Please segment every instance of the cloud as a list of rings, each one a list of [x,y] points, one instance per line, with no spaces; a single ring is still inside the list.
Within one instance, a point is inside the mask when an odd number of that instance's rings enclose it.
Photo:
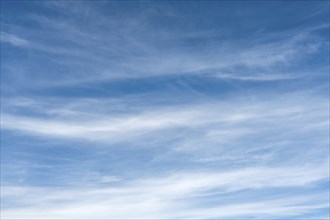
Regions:
[[[211,219],[307,219],[328,218],[329,139],[328,50],[329,46],[325,5],[313,2],[303,4],[276,2],[247,4],[243,7],[235,2],[192,2],[188,5],[177,2],[154,4],[150,2],[126,2],[47,1],[43,2],[22,2],[20,7],[7,1],[2,5],[8,9],[3,11],[1,42],[7,50],[2,63],[1,152],[1,197],[2,207],[1,218],[40,219],[52,218],[59,219]]]
[[[29,46],[30,44],[28,40],[18,37],[12,34],[9,34],[5,32],[1,32],[1,41],[7,43],[8,43],[14,46],[18,46],[22,47]]]
[[[238,167],[268,165],[314,164],[320,160],[326,160],[328,149],[328,118],[326,98],[317,97],[313,94],[300,92],[280,96],[258,95],[249,98],[236,96],[225,100],[208,102],[184,103],[160,106],[151,104],[139,98],[126,100],[120,99],[69,99],[65,101],[63,99],[45,100],[17,99],[7,103],[5,111],[2,113],[1,126],[3,130],[15,134],[23,134],[38,141],[38,148],[42,149],[55,142],[60,147],[69,141],[72,150],[84,142],[83,149],[93,155],[112,155],[118,150],[126,152],[135,151],[129,158],[133,161],[140,160],[133,155],[141,153],[147,157],[145,163],[152,167],[171,167],[178,163],[183,166],[209,166]],[[87,179],[84,169],[91,170],[88,167],[101,166],[98,162],[89,162],[86,168],[80,168],[79,161],[75,158],[67,158],[74,161],[68,165],[71,170],[76,170],[73,179],[66,179],[70,174],[64,175],[65,179],[59,179],[58,183],[73,183],[79,181],[86,183],[93,181],[102,182],[101,177],[98,181],[96,177],[103,174],[90,174]],[[129,168],[130,172],[139,173],[138,166]],[[116,175],[120,178],[128,173],[124,172]],[[19,170],[23,167],[20,165],[16,168],[10,170]],[[59,172],[48,168],[46,172]],[[19,178],[12,174],[7,174],[13,178]],[[20,113],[29,111],[29,115]],[[50,140],[45,143],[39,141],[43,140]],[[72,172],[64,169],[63,173]]]
[[[210,218],[239,217],[248,215],[276,217],[296,215],[313,212],[327,207],[325,199],[317,201],[315,195],[307,195],[302,196],[288,195],[284,197],[276,197],[272,199],[260,197],[257,202],[252,197],[244,203],[237,203],[244,194],[239,194],[245,190],[255,190],[254,194],[258,196],[258,191],[265,189],[289,187],[303,187],[311,186],[317,182],[327,180],[327,169],[325,165],[315,167],[311,166],[301,167],[287,167],[269,168],[265,167],[217,172],[188,172],[171,174],[166,176],[147,179],[138,179],[127,181],[119,186],[106,186],[102,188],[83,188],[61,189],[42,187],[19,187],[11,186],[5,187],[2,194],[5,207],[2,213],[2,218],[31,218],[35,219],[52,218],[60,219],[67,218],[78,219],[97,218],[147,219],[202,218]],[[194,205],[197,197],[199,202],[208,202],[212,194],[223,201],[208,207],[198,207]],[[10,206],[10,201],[16,200],[15,207]]]
[[[117,102],[108,100],[98,101],[93,99],[87,100],[82,99],[79,101],[75,100],[75,104],[66,105],[60,102],[51,106],[29,100],[12,102],[13,106],[6,105],[12,111],[25,111],[34,112],[34,116],[29,116],[2,112],[2,129],[16,130],[36,135],[90,140],[91,141],[118,140],[150,135],[154,132],[161,132],[171,129],[186,129],[192,132],[196,129],[201,129],[199,134],[205,134],[205,140],[220,139],[225,143],[243,135],[259,132],[260,128],[265,131],[278,127],[280,129],[284,127],[298,131],[302,129],[294,126],[293,121],[297,125],[302,124],[306,127],[326,122],[326,112],[318,108],[324,105],[322,99],[307,95],[307,100],[312,103],[317,109],[300,101],[292,103],[286,102],[300,96],[300,94],[294,94],[281,98],[273,97],[273,101],[267,101],[261,96],[256,96],[254,101],[248,102],[237,96],[234,100],[209,103],[183,104],[161,107],[145,106],[140,109],[131,108],[131,112],[123,110],[129,105],[126,101],[118,102],[115,106],[123,106],[118,109],[99,111],[100,106],[107,106]],[[98,109],[93,108],[89,103],[94,103]],[[143,106],[143,102],[141,99],[138,105]],[[291,124],[285,124],[290,120]],[[268,127],[263,125],[273,125]]]
[[[327,40],[319,36],[318,31],[325,29],[329,26],[313,26],[287,32],[276,32],[276,37],[267,35],[261,35],[251,40],[249,44],[242,44],[217,34],[217,29],[208,29],[204,30],[181,28],[158,28],[153,25],[154,14],[147,12],[123,19],[114,14],[105,14],[99,11],[100,5],[84,3],[51,3],[43,5],[50,10],[54,10],[59,16],[53,17],[40,14],[26,17],[29,21],[38,25],[39,29],[32,31],[21,26],[21,32],[29,33],[30,43],[25,47],[42,57],[46,55],[52,65],[56,66],[60,65],[67,67],[65,74],[56,73],[57,80],[49,79],[49,73],[43,76],[39,75],[33,84],[37,87],[63,85],[73,85],[119,79],[130,79],[174,75],[201,75],[223,79],[246,81],[272,81],[292,79],[304,77],[301,72],[305,72],[307,68],[299,68],[300,64],[304,59],[315,56],[327,47]],[[192,37],[204,42],[205,46],[201,47],[197,44],[186,44],[187,32]],[[214,33],[222,41],[213,41]],[[31,67],[28,59],[22,65]],[[75,16],[69,16],[67,12],[70,9]],[[39,37],[46,35],[51,37],[46,39]],[[15,32],[5,36],[14,36]],[[58,58],[65,55],[66,59]],[[298,68],[293,72],[292,67]]]

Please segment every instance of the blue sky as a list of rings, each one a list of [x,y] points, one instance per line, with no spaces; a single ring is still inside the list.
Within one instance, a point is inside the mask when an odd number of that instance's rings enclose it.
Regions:
[[[1,1],[1,219],[227,219],[329,219],[329,1]]]

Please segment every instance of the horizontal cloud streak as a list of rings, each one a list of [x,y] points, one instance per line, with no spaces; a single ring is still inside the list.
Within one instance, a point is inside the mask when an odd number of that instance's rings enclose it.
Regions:
[[[118,1],[3,1],[1,5],[1,80],[1,218],[8,219],[242,219],[329,219],[329,82],[328,78],[329,62],[329,2],[318,1],[300,2],[271,1],[267,2],[203,1],[180,2]]]
[[[196,30],[190,34],[200,40],[205,42],[205,46],[201,47],[193,44],[186,45],[179,41],[173,43],[173,39],[161,40],[174,35],[179,38],[186,33],[175,29],[158,30],[152,25],[153,13],[118,21],[116,16],[97,13],[97,5],[77,3],[73,8],[84,8],[81,17],[87,20],[91,19],[100,26],[105,28],[101,32],[92,27],[89,22],[82,24],[80,19],[68,19],[66,13],[58,9],[63,7],[69,10],[73,10],[64,3],[60,8],[57,4],[46,6],[60,14],[57,18],[49,18],[45,16],[33,16],[28,18],[31,22],[40,25],[40,30],[32,32],[23,28],[24,32],[29,33],[31,39],[28,43],[12,43],[12,45],[24,47],[37,57],[47,55],[51,64],[55,66],[60,65],[66,67],[65,74],[55,73],[58,77],[56,81],[47,79],[47,75],[38,75],[38,80],[34,81],[34,86],[50,86],[55,85],[88,83],[108,80],[125,79],[131,79],[171,75],[202,75],[224,79],[256,81],[273,81],[306,77],[300,72],[306,72],[306,68],[300,68],[298,63],[307,58],[313,58],[328,47],[327,39],[322,38],[319,32],[328,28],[328,24],[319,25],[287,32],[278,32],[275,36],[263,35],[256,39],[252,39],[248,45],[228,39],[228,35],[221,42],[210,40],[210,36],[203,34]],[[4,32],[4,39],[23,39],[20,34]],[[39,38],[40,34],[51,36],[48,40]],[[26,60],[22,65],[30,67],[30,60]],[[215,30],[201,31],[212,35]],[[59,60],[59,56],[64,56],[67,58]],[[121,25],[116,22],[108,22],[116,19]],[[64,42],[58,46],[56,41]],[[171,43],[171,47],[165,46],[167,43]],[[15,68],[12,74],[18,74]],[[70,67],[74,63],[74,70]],[[297,68],[293,72],[292,68]]]
[[[4,201],[16,200],[15,198],[21,198],[19,208],[6,208],[2,214],[3,218],[32,218],[36,219],[49,218],[61,219],[66,218],[80,219],[95,218],[120,218],[127,219],[154,218],[158,219],[165,218],[169,219],[176,218],[191,218],[238,217],[250,214],[257,216],[266,214],[273,217],[288,216],[298,213],[313,212],[313,210],[327,207],[325,202],[318,202],[313,204],[314,198],[307,195],[299,199],[294,197],[284,200],[280,199],[266,200],[262,202],[255,202],[251,197],[250,202],[240,204],[220,203],[216,208],[196,208],[193,204],[194,197],[207,201],[211,193],[225,199],[233,192],[247,189],[254,190],[260,190],[264,188],[291,187],[304,187],[317,181],[324,181],[328,176],[326,165],[321,167],[277,168],[251,168],[235,171],[229,171],[221,173],[179,173],[164,177],[150,179],[136,180],[124,184],[120,187],[107,187],[100,189],[96,188],[63,190],[59,189],[7,187],[3,196]],[[126,211],[122,213],[124,206]],[[170,209],[171,213],[166,212]]]
[[[1,41],[11,44],[15,46],[28,46],[29,44],[30,43],[26,40],[18,37],[14,35],[9,34],[5,32],[1,32]]]
[[[172,128],[195,128],[208,126],[227,125],[228,129],[232,125],[243,128],[247,125],[262,123],[271,123],[277,121],[278,126],[291,126],[283,124],[287,121],[293,121],[298,124],[305,123],[305,126],[313,126],[318,124],[322,125],[328,123],[326,111],[322,111],[321,105],[326,110],[325,100],[310,100],[315,107],[300,102],[292,103],[283,103],[284,98],[279,100],[278,98],[270,102],[261,99],[250,103],[244,103],[238,99],[234,102],[221,102],[212,104],[180,105],[171,107],[146,109],[142,112],[134,112],[127,114],[110,113],[103,112],[103,114],[98,113],[94,114],[93,108],[87,111],[83,109],[76,110],[61,108],[50,110],[49,116],[43,119],[36,117],[28,117],[3,113],[2,125],[2,129],[20,130],[28,133],[73,138],[80,138],[90,140],[98,140],[113,139],[130,136],[130,134],[139,136],[139,134],[143,135],[148,132]],[[44,106],[40,109],[35,113],[47,113],[49,107]],[[26,106],[22,108],[31,111],[30,106],[34,108],[38,103]],[[88,101],[85,105],[83,101],[79,106],[88,106]],[[239,102],[240,108],[236,108]],[[282,122],[280,125],[278,119]]]

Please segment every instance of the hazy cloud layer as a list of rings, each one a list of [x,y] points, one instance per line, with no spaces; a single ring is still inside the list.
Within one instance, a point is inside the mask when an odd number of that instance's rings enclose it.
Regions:
[[[1,218],[8,219],[250,219],[329,219],[329,210],[329,2],[322,1],[300,2],[171,1],[167,2],[64,1],[1,2],[1,173]]]

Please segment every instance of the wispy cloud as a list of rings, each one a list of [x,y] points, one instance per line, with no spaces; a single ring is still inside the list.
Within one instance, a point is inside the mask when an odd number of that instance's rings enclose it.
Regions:
[[[308,213],[327,208],[325,195],[322,201],[315,201],[315,195],[298,196],[294,195],[286,195],[287,199],[276,197],[272,199],[267,199],[260,197],[256,200],[251,197],[247,203],[236,203],[241,195],[233,196],[229,193],[245,190],[256,190],[255,195],[262,189],[288,187],[303,187],[320,181],[324,181],[327,177],[327,168],[322,167],[262,168],[252,168],[214,173],[178,173],[167,176],[130,181],[126,182],[120,186],[108,186],[103,188],[71,189],[42,188],[38,187],[31,188],[9,187],[4,189],[3,200],[9,202],[21,198],[18,207],[10,207],[3,209],[2,218],[33,218],[37,219],[50,218],[62,219],[67,218],[81,219],[94,218],[115,218],[132,219],[151,218],[155,219],[192,218],[239,217],[249,215],[275,217],[288,216]],[[213,207],[196,207],[193,197],[207,203],[212,194],[219,199],[218,204]]]
[[[4,1],[1,22],[1,45],[3,49],[1,64],[1,201],[1,218],[10,219],[225,219],[305,219],[328,218],[329,198],[329,90],[328,78],[329,60],[328,11],[324,9],[329,3],[313,1],[303,3],[274,1],[242,3],[223,1],[160,2],[74,1],[23,1],[19,2]]]
[[[135,78],[170,75],[195,74],[234,80],[265,81],[290,79],[302,77],[300,73],[303,69],[292,71],[290,67],[299,67],[299,62],[307,57],[311,57],[327,47],[327,40],[319,36],[318,31],[329,27],[325,25],[320,25],[283,33],[277,32],[276,37],[265,35],[252,39],[248,45],[237,42],[233,42],[224,37],[220,43],[211,40],[215,30],[194,30],[178,31],[174,29],[159,30],[153,26],[152,20],[155,16],[152,12],[121,20],[114,15],[101,14],[98,10],[99,5],[75,3],[52,3],[46,6],[60,15],[56,18],[52,18],[42,15],[35,15],[27,18],[41,27],[33,31],[23,28],[24,32],[30,33],[31,42],[29,45],[20,43],[14,45],[21,46],[29,46],[28,49],[49,53],[50,61],[56,65],[60,64],[66,66],[75,63],[75,67],[85,67],[78,71],[69,71],[65,77],[59,77],[56,83],[40,76],[41,84],[53,84],[78,83],[109,80],[121,78]],[[192,37],[205,42],[203,47],[192,44],[185,45],[181,39],[186,40],[186,31],[190,32]],[[66,8],[80,14],[76,16],[69,16],[62,8]],[[42,33],[51,36],[48,40],[39,37]],[[21,39],[12,33],[4,33],[12,38]],[[97,25],[103,27],[102,32],[90,25]],[[59,61],[58,55],[67,56],[66,60]],[[64,44],[55,44],[56,40]],[[93,66],[89,66],[90,61],[93,61]],[[81,19],[87,21],[82,24]],[[172,46],[166,46],[170,42]]]
[[[36,108],[39,104],[26,102],[27,108],[22,103],[18,103],[26,110],[33,111],[37,114],[48,114],[48,118],[30,117],[3,113],[2,127],[5,129],[13,129],[43,135],[78,138],[93,140],[100,140],[117,138],[132,134],[136,135],[169,128],[195,128],[212,125],[213,130],[218,124],[220,129],[217,135],[221,137],[221,132],[225,132],[225,136],[229,137],[226,130],[221,131],[221,126],[226,125],[228,129],[232,125],[241,125],[243,130],[246,124],[250,125],[253,120],[255,125],[258,121],[269,122],[279,120],[279,119],[284,123],[280,125],[278,121],[278,126],[285,125],[286,121],[292,120],[298,123],[299,120],[304,120],[306,126],[306,120],[312,120],[311,123],[323,123],[326,118],[326,112],[321,110],[317,110],[302,103],[289,104],[283,103],[283,99],[278,99],[271,102],[266,102],[262,100],[250,103],[243,103],[238,99],[234,102],[221,102],[212,104],[180,105],[171,107],[157,108],[151,107],[149,111],[146,107],[143,112],[135,111],[128,113],[120,113],[96,112],[94,115],[95,108],[74,110],[69,108],[50,108],[50,106],[43,106],[42,108],[32,109],[29,107]],[[319,107],[324,105],[321,100],[315,104]],[[239,101],[240,109],[235,109]],[[85,104],[80,104],[80,106],[87,106],[89,102]],[[301,113],[301,117],[296,115]],[[211,133],[207,138],[211,138]],[[268,112],[264,111],[268,108]]]
[[[55,140],[86,141],[91,145],[90,150],[94,152],[112,152],[117,145],[126,150],[134,149],[139,152],[143,152],[150,148],[159,151],[151,156],[149,163],[156,164],[164,164],[173,162],[180,158],[184,164],[199,164],[203,166],[209,164],[220,164],[225,167],[241,167],[254,165],[279,164],[313,164],[320,160],[326,161],[328,138],[328,124],[329,124],[326,99],[314,97],[305,93],[297,93],[281,97],[269,96],[265,97],[257,96],[245,101],[238,97],[225,101],[208,103],[182,104],[161,107],[149,106],[144,106],[144,102],[139,104],[135,101],[137,107],[128,109],[129,104],[122,100],[81,100],[72,102],[68,100],[67,104],[53,102],[52,105],[27,99],[25,102],[12,101],[11,108],[7,105],[11,112],[30,112],[31,116],[3,112],[1,125],[4,130],[27,134],[37,138]],[[78,169],[77,176],[84,176]],[[115,106],[114,110],[106,106]],[[303,101],[299,97],[306,97]],[[282,158],[286,158],[285,163]],[[20,166],[16,169],[21,170]]]
[[[27,46],[29,45],[29,41],[27,41],[27,40],[5,32],[1,32],[1,41],[4,42],[11,44],[15,46]]]

